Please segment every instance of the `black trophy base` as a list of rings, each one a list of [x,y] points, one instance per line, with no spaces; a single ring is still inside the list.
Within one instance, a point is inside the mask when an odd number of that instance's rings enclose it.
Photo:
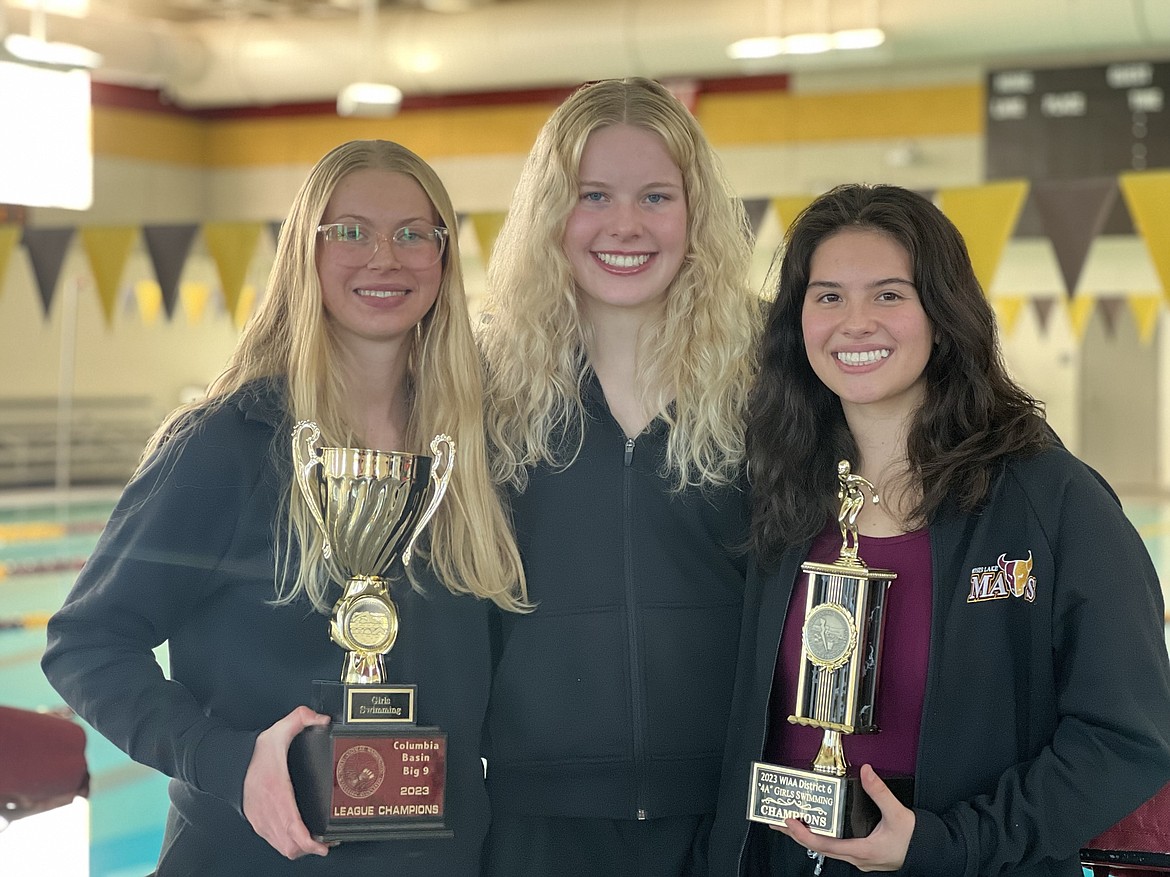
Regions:
[[[865,837],[869,835],[881,819],[880,810],[863,788],[860,778],[854,770],[842,778],[785,766],[754,762],[752,766],[751,789],[747,819],[773,825],[783,825],[786,819],[793,818],[803,821],[812,832],[837,838]],[[913,798],[913,776],[881,776],[883,781],[903,805],[911,807]]]
[[[435,727],[418,727],[411,721],[381,721],[359,718],[386,699],[379,693],[370,693],[371,686],[336,686],[358,692],[345,692],[345,701],[355,705],[338,713],[319,697],[314,708],[333,717],[331,725],[308,727],[295,737],[289,750],[289,769],[301,816],[313,838],[321,843],[452,838],[453,832],[445,825],[446,733]],[[413,695],[409,712],[413,720]],[[399,703],[393,696],[386,702]]]

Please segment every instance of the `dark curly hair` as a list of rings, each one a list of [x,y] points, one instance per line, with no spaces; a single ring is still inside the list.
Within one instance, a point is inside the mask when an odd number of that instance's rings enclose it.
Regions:
[[[753,545],[765,562],[775,560],[785,547],[812,538],[836,512],[837,462],[845,458],[857,465],[858,452],[837,396],[820,381],[809,364],[802,335],[802,312],[813,253],[822,241],[846,228],[875,230],[890,236],[908,252],[915,285],[936,339],[925,373],[925,396],[908,429],[908,477],[920,486],[923,498],[911,513],[913,525],[929,522],[947,498],[966,511],[976,511],[986,496],[997,466],[1005,455],[1039,450],[1055,440],[1043,417],[1042,405],[1011,380],[1001,358],[994,315],[977,280],[961,234],[938,208],[917,193],[895,186],[842,185],[819,197],[795,219],[777,256],[778,279],[761,341],[760,369],[749,398],[747,449],[753,496]]]

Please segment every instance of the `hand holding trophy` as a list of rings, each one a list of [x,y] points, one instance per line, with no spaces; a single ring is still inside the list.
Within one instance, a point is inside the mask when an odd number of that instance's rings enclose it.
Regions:
[[[416,685],[386,683],[384,657],[395,644],[400,616],[383,577],[399,555],[408,566],[418,536],[434,514],[447,489],[455,459],[455,443],[445,435],[435,436],[430,447],[433,456],[352,448],[321,447],[318,424],[304,420],[294,428],[292,448],[296,481],[324,537],[323,553],[335,578],[344,581],[344,592],[333,608],[330,636],[345,652],[340,681],[314,681],[312,708],[333,718],[329,726],[308,728],[295,738],[290,752],[290,771],[303,819],[313,837],[322,842],[451,836],[444,822],[447,737],[440,729],[416,726]],[[429,484],[435,488],[424,507]]]
[[[842,735],[878,732],[874,708],[879,679],[885,600],[889,584],[897,577],[892,571],[867,568],[858,554],[857,518],[864,506],[867,490],[875,504],[880,501],[873,484],[852,472],[848,460],[838,464],[840,510],[838,516],[843,541],[839,558],[832,564],[805,562],[800,569],[809,576],[795,712],[787,721],[825,730],[822,742],[810,770],[753,762],[748,819],[781,826],[788,817],[803,820],[811,831],[836,838],[868,836],[881,814],[861,786],[860,778],[845,760]],[[885,782],[902,802],[910,802],[912,783],[911,777],[884,777]]]

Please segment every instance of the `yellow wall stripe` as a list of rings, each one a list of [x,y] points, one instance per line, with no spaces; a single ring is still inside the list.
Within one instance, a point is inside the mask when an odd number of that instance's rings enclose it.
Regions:
[[[345,119],[330,115],[252,117],[239,119],[206,119],[98,106],[93,110],[96,154],[186,164],[209,168],[229,168],[313,163],[336,144],[356,138],[384,138],[399,141],[427,158],[501,154],[526,154],[554,104],[525,104],[407,111],[391,119]],[[782,91],[722,93],[701,96],[695,113],[713,143],[720,146],[983,134],[983,85],[975,84],[929,88],[800,95]]]

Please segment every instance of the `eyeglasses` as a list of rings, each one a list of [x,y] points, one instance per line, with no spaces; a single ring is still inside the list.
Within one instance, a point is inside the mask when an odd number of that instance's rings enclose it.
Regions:
[[[341,264],[351,267],[363,266],[373,259],[381,243],[385,242],[390,245],[397,261],[410,270],[428,268],[441,260],[449,233],[447,228],[427,225],[414,225],[401,228],[388,235],[378,232],[366,225],[355,223],[332,223],[318,226],[317,231],[328,246],[329,255]]]

